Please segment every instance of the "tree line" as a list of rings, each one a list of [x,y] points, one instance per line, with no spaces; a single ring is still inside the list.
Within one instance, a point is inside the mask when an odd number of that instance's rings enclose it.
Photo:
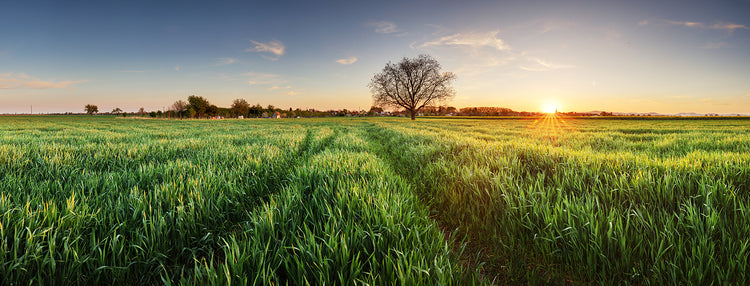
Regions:
[[[456,79],[456,75],[450,72],[443,72],[440,64],[436,59],[428,55],[420,55],[415,58],[404,58],[398,63],[388,62],[380,73],[375,74],[368,86],[373,96],[374,105],[367,111],[362,110],[358,111],[339,110],[319,111],[312,109],[303,110],[299,109],[282,110],[271,105],[264,107],[259,104],[251,105],[244,99],[235,99],[229,108],[219,107],[210,103],[205,97],[193,95],[188,96],[187,101],[181,100],[175,101],[166,112],[159,111],[148,113],[152,117],[187,118],[249,118],[272,117],[316,117],[339,116],[371,116],[394,115],[409,116],[413,121],[417,115],[450,116],[531,116],[541,114],[534,112],[518,112],[509,108],[499,107],[467,107],[459,109],[449,106],[439,105],[455,96],[455,91],[450,84]],[[90,115],[98,112],[98,106],[89,104],[85,106],[85,111]],[[389,107],[397,110],[393,112],[384,112],[382,107]],[[111,112],[128,116],[118,108]],[[139,114],[145,113],[142,107]]]

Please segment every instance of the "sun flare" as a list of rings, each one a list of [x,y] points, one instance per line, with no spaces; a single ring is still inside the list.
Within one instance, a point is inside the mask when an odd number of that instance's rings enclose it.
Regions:
[[[542,111],[546,113],[556,113],[558,110],[558,105],[555,103],[546,103],[546,104],[542,106]]]

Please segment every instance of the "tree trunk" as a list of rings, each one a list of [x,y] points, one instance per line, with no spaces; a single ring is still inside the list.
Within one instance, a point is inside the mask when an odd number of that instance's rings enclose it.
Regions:
[[[416,112],[417,111],[412,111],[410,112],[411,116],[411,120],[415,120]]]

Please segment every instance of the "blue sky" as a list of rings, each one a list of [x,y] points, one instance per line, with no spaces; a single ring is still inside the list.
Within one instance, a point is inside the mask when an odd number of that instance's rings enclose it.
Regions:
[[[427,53],[438,59],[445,70],[457,73],[456,98],[448,104],[455,106],[499,106],[535,112],[552,103],[565,111],[688,112],[750,113],[750,1],[545,1],[330,1],[319,3],[308,1],[243,2],[239,1],[5,1],[0,13],[0,113],[28,112],[32,104],[35,112],[82,112],[84,104],[97,104],[103,112],[118,107],[126,111],[162,109],[191,94],[202,95],[218,106],[229,106],[234,98],[244,98],[250,102],[281,107],[367,109],[373,103],[366,83],[388,62]]]

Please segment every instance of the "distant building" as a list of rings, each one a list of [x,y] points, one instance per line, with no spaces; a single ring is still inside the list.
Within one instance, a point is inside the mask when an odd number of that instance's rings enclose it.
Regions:
[[[271,118],[278,119],[276,118],[281,118],[281,114],[277,111],[273,113],[271,117]]]

